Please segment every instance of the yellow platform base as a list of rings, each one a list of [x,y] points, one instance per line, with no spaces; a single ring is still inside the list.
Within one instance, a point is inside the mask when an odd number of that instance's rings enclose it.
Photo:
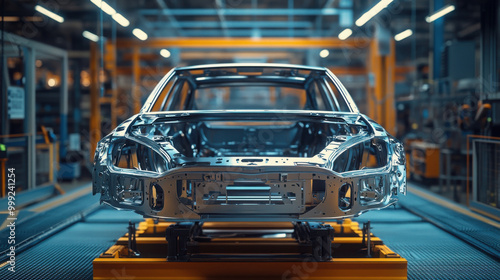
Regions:
[[[343,224],[329,223],[335,229],[335,237],[332,243],[333,257],[331,261],[319,262],[307,257],[302,260],[285,260],[273,257],[273,252],[297,253],[304,249],[291,237],[267,239],[253,237],[237,238],[214,238],[209,242],[200,242],[196,250],[197,255],[212,254],[224,254],[225,258],[218,259],[208,258],[203,260],[179,262],[166,261],[167,243],[165,236],[166,228],[172,223],[162,222],[154,224],[152,220],[148,219],[139,224],[136,236],[137,250],[142,254],[138,257],[129,257],[128,240],[128,234],[118,240],[118,242],[93,261],[94,279],[201,279],[323,279],[407,279],[407,261],[384,245],[380,239],[372,235],[370,245],[371,253],[369,258],[366,254],[367,250],[362,246],[362,233],[357,222],[346,220]],[[222,230],[255,228],[264,229],[292,229],[291,223],[231,223],[204,223],[203,229]],[[238,258],[238,256],[259,252],[259,258],[253,259]],[[267,255],[270,259],[265,259],[262,255]],[[235,258],[227,258],[233,254]]]

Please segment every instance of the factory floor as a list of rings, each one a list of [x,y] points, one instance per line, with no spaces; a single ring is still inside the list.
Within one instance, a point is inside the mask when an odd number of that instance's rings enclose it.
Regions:
[[[372,232],[390,248],[408,260],[408,279],[497,279],[500,274],[500,224],[472,213],[462,206],[447,200],[435,199],[424,190],[410,184],[408,196],[404,197],[397,206],[364,214],[355,220],[361,223],[371,220]],[[21,216],[17,225],[16,236],[19,247],[17,254],[15,268],[16,272],[10,272],[5,257],[0,264],[0,279],[92,279],[92,261],[113,244],[126,233],[129,220],[137,224],[144,218],[132,212],[115,210],[98,204],[98,197],[91,195],[90,182],[68,190],[66,196],[73,198],[58,204],[50,201],[25,209],[38,214]],[[116,271],[116,279],[128,279],[127,271]],[[0,230],[0,240],[6,240],[8,233],[5,228]],[[7,242],[0,242],[1,255],[8,249]],[[51,208],[46,205],[57,205]]]

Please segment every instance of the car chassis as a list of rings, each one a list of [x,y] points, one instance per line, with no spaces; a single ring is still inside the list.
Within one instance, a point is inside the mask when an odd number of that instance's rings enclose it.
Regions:
[[[356,110],[352,112],[344,112],[293,110],[208,110],[161,112],[142,112],[124,122],[98,143],[94,159],[93,182],[93,194],[101,193],[101,201],[119,209],[131,209],[144,216],[162,218],[172,221],[232,221],[236,220],[255,221],[328,221],[355,216],[372,209],[380,209],[396,203],[398,193],[406,194],[406,177],[405,156],[402,144],[390,135],[378,124]],[[284,124],[295,123],[294,129],[316,128],[316,134],[310,133],[308,140],[323,144],[319,152],[309,156],[305,151],[299,156],[286,156],[269,153],[252,155],[248,146],[239,149],[250,152],[237,155],[188,156],[180,150],[179,135],[186,134],[203,122],[218,123],[234,121],[244,123],[254,122],[265,125],[265,129],[246,128],[245,133],[264,135],[268,132],[278,139],[283,132]],[[150,166],[141,170],[132,168],[133,162],[142,159],[141,166]],[[321,69],[339,84],[335,76],[325,69]],[[126,168],[120,167],[119,161],[126,161]],[[368,163],[360,168],[362,161]],[[182,126],[182,130],[176,128]]]

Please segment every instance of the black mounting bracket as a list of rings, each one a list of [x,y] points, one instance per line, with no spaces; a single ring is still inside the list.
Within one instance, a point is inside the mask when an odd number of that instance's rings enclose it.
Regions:
[[[136,235],[136,231],[135,224],[129,221],[128,232],[128,241],[129,257],[135,257],[140,256],[140,252],[137,249]]]
[[[186,222],[184,223],[178,223],[170,225],[166,230],[166,239],[168,243],[167,256],[167,261],[185,261],[189,260],[188,248],[188,242],[194,241],[194,237],[202,235],[202,223],[198,222]]]
[[[317,222],[294,222],[294,236],[299,243],[306,244],[310,244],[312,250],[312,254],[315,261],[327,261],[331,260],[332,256],[332,242],[334,238],[334,229],[330,225]]]

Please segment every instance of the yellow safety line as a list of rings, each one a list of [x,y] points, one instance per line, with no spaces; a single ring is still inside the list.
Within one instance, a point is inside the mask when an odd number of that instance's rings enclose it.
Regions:
[[[488,212],[486,212],[473,206],[470,206],[470,209],[481,214],[490,218],[494,220],[500,221],[500,217]]]
[[[437,204],[476,219],[500,229],[500,224],[481,215],[475,213],[437,196],[434,194],[427,193],[426,191],[421,190],[417,187],[412,186],[408,185],[408,190],[412,193],[423,198],[431,201]]]
[[[17,220],[18,211],[16,211],[14,212],[14,216],[10,216],[9,211],[2,211],[6,213],[2,213],[2,214],[6,214],[8,215],[4,222],[0,225],[0,230],[2,230],[6,228],[11,222],[16,222],[16,220],[12,220],[8,218],[16,218]],[[1,269],[1,265],[0,267]]]
[[[5,265],[9,264],[9,261],[5,261],[5,262],[0,264],[0,268],[4,267]]]

